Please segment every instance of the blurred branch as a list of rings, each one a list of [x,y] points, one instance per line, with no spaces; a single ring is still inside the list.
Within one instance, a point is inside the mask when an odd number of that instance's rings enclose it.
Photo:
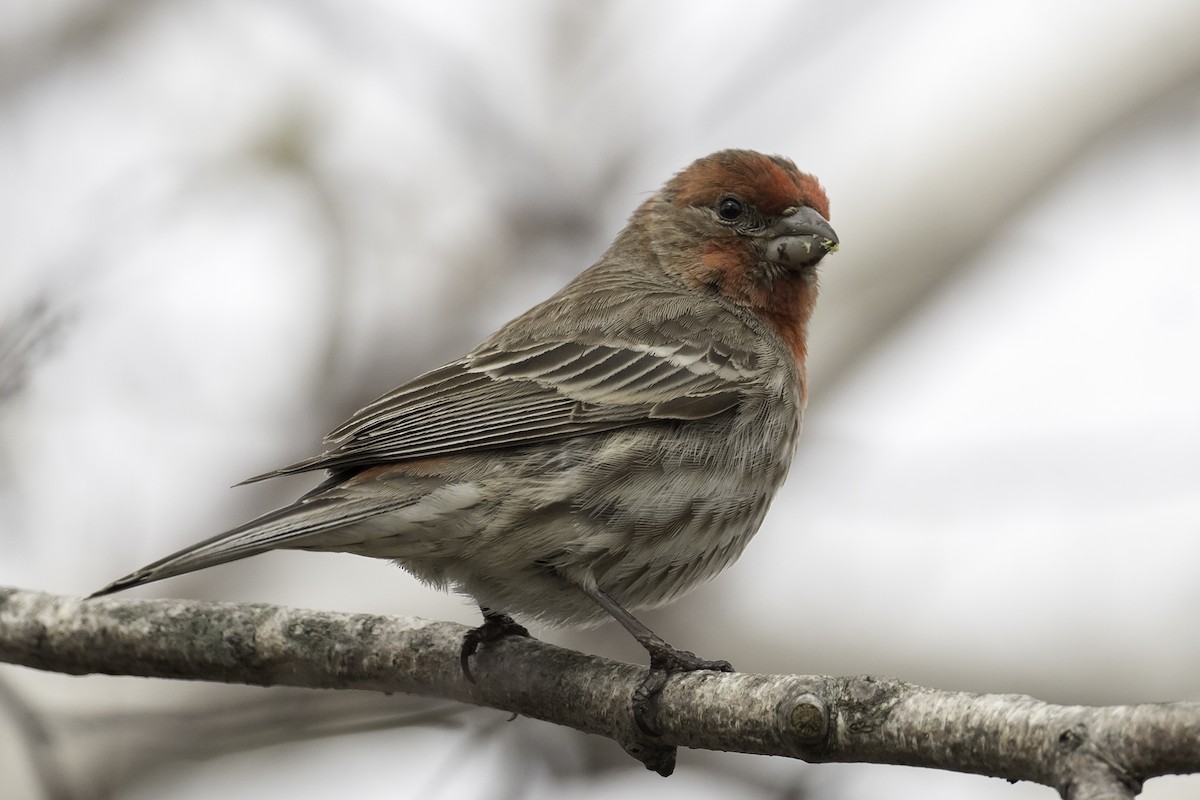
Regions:
[[[86,795],[75,792],[66,778],[53,735],[40,714],[26,703],[21,695],[5,681],[0,680],[0,710],[6,710],[22,732],[33,768],[43,790],[44,796],[50,800],[75,800]]]
[[[939,84],[913,88],[905,77],[892,75],[892,101],[904,101],[906,115],[927,118],[923,124],[857,139],[844,123],[818,152],[847,159],[844,175],[854,177],[851,194],[832,182],[833,222],[844,242],[835,267],[822,271],[824,298],[814,320],[809,375],[817,403],[902,326],[989,248],[1038,247],[1013,237],[1012,225],[1105,139],[1130,133],[1192,104],[1200,83],[1200,51],[1189,37],[1200,22],[1200,5],[1187,3],[1159,4],[1153,13],[1133,15],[1130,25],[1068,25],[1074,35],[1022,53],[1022,68],[1035,78],[1011,92],[1011,64],[984,48],[958,53],[954,69],[943,70]],[[1024,15],[1002,15],[1011,28],[994,28],[986,40],[1003,43],[1027,24]],[[839,105],[885,114],[884,107],[839,87]],[[865,80],[857,91],[876,94],[877,82]],[[848,312],[831,313],[833,297]],[[1054,13],[1074,15],[1067,5],[1059,5]],[[899,208],[920,209],[917,213],[896,213]]]
[[[86,54],[107,42],[124,31],[145,12],[155,5],[148,0],[96,0],[88,3],[76,4],[64,13],[51,14],[56,17],[50,24],[30,32],[15,45],[0,50],[0,100],[29,86],[63,64],[66,60]]]
[[[85,600],[0,587],[0,661],[69,674],[97,673],[299,687],[352,689],[434,696],[513,712],[614,739],[649,768],[669,775],[677,746],[795,757],[811,762],[870,762],[939,768],[1044,784],[1071,798],[1133,798],[1148,777],[1200,771],[1200,752],[1194,747],[1200,727],[1200,702],[1104,707],[1056,706],[1018,695],[980,695],[923,688],[888,678],[696,673],[674,676],[661,696],[655,721],[663,736],[649,740],[632,721],[630,698],[645,669],[556,647],[532,639],[512,638],[484,648],[476,657],[477,685],[465,681],[458,663],[463,625],[410,618],[307,611],[267,605],[242,605],[176,600]]]
[[[222,692],[213,684],[214,691],[191,695],[164,708],[135,707],[103,714],[89,707],[51,714],[44,725],[57,733],[61,748],[83,754],[73,765],[74,784],[91,790],[87,798],[125,797],[131,786],[171,767],[295,743],[375,731],[409,728],[427,733],[436,729],[465,728],[465,705],[404,695],[380,698],[379,694],[311,691],[281,687],[249,696],[244,692]],[[38,775],[46,787],[51,776]],[[65,781],[64,774],[52,776]]]
[[[0,318],[0,405],[19,394],[26,384],[35,366],[58,342],[66,315],[44,293],[28,301],[8,319]]]

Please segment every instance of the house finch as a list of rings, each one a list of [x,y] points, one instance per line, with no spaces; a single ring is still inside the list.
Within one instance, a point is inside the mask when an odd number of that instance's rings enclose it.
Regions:
[[[587,625],[612,616],[648,650],[651,669],[635,696],[635,718],[645,731],[647,705],[673,671],[732,669],[725,661],[706,661],[666,643],[626,610],[664,604],[731,565],[756,531],[794,456],[805,398],[806,330],[817,294],[816,265],[838,242],[828,220],[828,201],[818,182],[784,158],[728,149],[700,158],[643,203],[601,259],[552,297],[506,325],[465,356],[409,382],[369,404],[329,435],[327,452],[249,480],[326,469],[329,478],[294,503],[140,569],[95,593],[101,595],[276,549],[350,552],[394,561],[424,582],[470,594],[481,606],[485,622],[465,636],[461,657],[465,675],[478,645],[512,634],[529,635],[508,613],[556,625]]]

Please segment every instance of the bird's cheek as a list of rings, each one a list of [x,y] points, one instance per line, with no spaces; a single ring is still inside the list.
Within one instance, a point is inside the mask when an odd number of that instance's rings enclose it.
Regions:
[[[699,272],[706,276],[708,285],[728,288],[740,285],[753,271],[760,259],[759,255],[739,243],[713,242],[702,250],[699,261],[700,267]]]
[[[679,266],[679,274],[689,286],[705,292],[720,291],[725,281],[725,269],[720,254],[703,249],[696,257],[687,260]]]

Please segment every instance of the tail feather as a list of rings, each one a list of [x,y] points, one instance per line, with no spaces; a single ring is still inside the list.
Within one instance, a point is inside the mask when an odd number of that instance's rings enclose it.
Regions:
[[[297,506],[290,506],[267,514],[240,526],[184,548],[122,577],[90,595],[89,599],[244,558],[279,547],[280,524],[296,514]]]
[[[268,513],[240,526],[180,550],[117,580],[90,595],[91,599],[130,588],[237,560],[275,549],[290,549],[297,548],[322,549],[321,543],[335,544],[338,538],[330,539],[330,531],[394,509],[399,503],[381,503],[367,498],[349,499],[339,492],[315,497],[310,493],[296,503]]]

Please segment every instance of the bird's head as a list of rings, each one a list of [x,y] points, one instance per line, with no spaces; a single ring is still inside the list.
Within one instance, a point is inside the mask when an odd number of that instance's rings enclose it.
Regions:
[[[799,360],[804,358],[804,333],[816,299],[816,266],[824,256],[837,249],[839,239],[828,222],[829,206],[825,191],[814,177],[798,170],[790,160],[746,150],[724,150],[697,160],[672,178],[637,214],[645,216],[652,247],[663,270],[678,276],[695,289],[720,295],[760,316],[783,338]]]

